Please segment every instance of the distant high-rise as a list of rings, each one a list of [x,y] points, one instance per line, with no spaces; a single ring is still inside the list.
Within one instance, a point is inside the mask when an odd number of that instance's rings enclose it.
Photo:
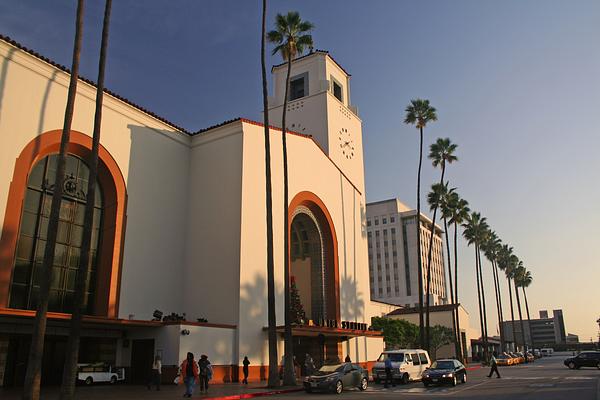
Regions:
[[[549,317],[546,310],[539,311],[540,319],[531,319],[531,331],[529,328],[529,323],[525,318],[523,322],[525,337],[525,341],[528,346],[542,347],[567,342],[567,336],[565,328],[564,319],[562,310],[553,310],[553,317]],[[512,325],[514,324],[517,344],[522,345],[521,325],[519,320],[514,321],[504,321],[503,324],[506,340],[510,342],[514,342]]]
[[[371,298],[402,306],[418,306],[419,302],[418,292],[417,243],[416,210],[410,208],[397,199],[367,203],[366,210]],[[430,305],[447,304],[446,284],[444,266],[444,259],[442,229],[436,225],[434,236],[431,266],[432,275]],[[421,252],[423,276],[423,290],[426,290],[427,277],[426,272],[428,252],[432,229],[432,221],[421,213],[420,219],[421,227]]]

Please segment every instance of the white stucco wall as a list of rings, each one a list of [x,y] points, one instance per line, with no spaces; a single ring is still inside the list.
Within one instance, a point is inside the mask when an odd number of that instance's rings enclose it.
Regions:
[[[120,299],[119,316],[126,318],[132,313],[136,319],[150,319],[153,309],[158,308],[166,312],[181,312],[182,290],[172,290],[183,286],[184,242],[188,196],[189,137],[172,127],[106,94],[104,102],[101,142],[118,164],[127,187],[128,201],[121,281]],[[37,136],[45,132],[62,128],[69,76],[66,73],[4,42],[0,41],[0,164],[0,220],[3,224],[9,185],[12,179],[16,159],[26,145]],[[92,132],[96,88],[79,81],[72,129],[91,136]],[[139,293],[150,294],[150,301]]]

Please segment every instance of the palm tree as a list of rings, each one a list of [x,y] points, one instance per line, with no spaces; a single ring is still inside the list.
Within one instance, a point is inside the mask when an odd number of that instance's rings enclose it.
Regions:
[[[87,199],[84,214],[84,220],[81,255],[76,277],[75,289],[70,331],[68,340],[60,394],[60,400],[69,400],[73,399],[75,388],[81,329],[82,316],[86,309],[85,295],[87,291],[88,273],[94,212],[94,201],[96,193],[96,188],[98,165],[98,158],[104,88],[104,80],[111,8],[112,0],[106,0],[102,34],[97,85],[92,150],[89,162],[89,172],[87,192]]]
[[[276,19],[275,30],[268,32],[267,37],[270,42],[277,44],[272,53],[272,55],[279,53],[287,64],[286,82],[282,112],[282,147],[283,151],[284,205],[283,213],[284,217],[284,247],[285,251],[284,264],[284,309],[285,314],[284,353],[284,385],[295,385],[296,383],[293,361],[293,341],[291,325],[292,321],[290,293],[290,270],[288,249],[289,245],[288,188],[288,177],[286,129],[286,114],[292,61],[297,55],[302,54],[305,48],[312,48],[313,44],[312,36],[308,32],[314,28],[313,24],[307,21],[302,21],[298,12],[291,11],[285,15],[277,14]]]
[[[459,301],[458,282],[458,259],[457,246],[458,226],[461,226],[467,220],[470,211],[467,201],[460,198],[456,192],[449,194],[448,206],[449,208],[448,218],[450,223],[454,225],[453,239],[454,269],[454,300],[457,306],[454,310],[455,314],[456,328],[458,339],[458,344],[456,348],[457,352],[457,358],[463,362],[464,356],[464,352],[460,324],[460,320],[458,310]]]
[[[522,261],[519,261],[518,265],[514,272],[514,276],[513,281],[515,292],[518,309],[522,340],[523,340],[523,352],[525,353],[527,346],[525,338],[524,326],[523,322],[522,313],[518,288],[520,285],[526,271],[525,267],[523,265]],[[527,357],[525,357],[525,362],[528,363]]]
[[[501,247],[501,242],[496,233],[490,230],[487,235],[487,239],[483,242],[481,247],[486,257],[491,262],[494,283],[496,304],[499,324],[501,347],[504,350],[504,336],[502,323],[503,319],[502,306],[500,294],[500,288],[496,265],[499,250]]]
[[[535,344],[533,336],[531,330],[531,322],[526,291],[525,289],[530,286],[533,280],[531,272],[527,270],[521,278],[520,283],[523,293],[525,301],[527,317],[530,337],[531,343],[532,348],[535,348]]]
[[[458,160],[454,153],[458,145],[451,143],[450,138],[438,138],[437,141],[430,146],[430,150],[429,157],[432,161],[432,166],[441,168],[441,176],[438,188],[440,191],[437,196],[437,201],[429,203],[433,212],[431,234],[429,244],[426,268],[427,281],[426,288],[426,321],[425,325],[426,339],[426,348],[429,349],[430,345],[430,297],[431,275],[431,264],[436,218],[438,207],[442,199],[445,196],[444,189],[447,193],[447,188],[444,188],[444,179],[446,165]],[[436,191],[432,188],[432,193]]]
[[[274,266],[273,243],[273,221],[271,165],[270,134],[268,104],[268,94],[265,53],[266,31],[266,21],[267,5],[266,0],[262,0],[261,59],[262,89],[263,99],[263,118],[265,150],[266,213],[267,269],[268,331],[269,362],[268,381],[268,386],[272,388],[279,385],[278,357],[275,304]]]
[[[420,183],[422,162],[423,142],[423,130],[429,122],[436,121],[437,119],[436,109],[430,105],[429,100],[415,99],[404,109],[406,113],[404,123],[415,125],[419,132],[420,139],[418,171],[417,178],[417,210],[416,221],[417,231],[416,235],[417,249],[418,284],[419,304],[419,336],[421,348],[425,348],[424,315],[423,314],[423,277],[421,251],[421,229],[420,218],[421,214],[420,193]]]
[[[485,300],[485,294],[483,282],[481,266],[480,247],[485,240],[488,228],[485,217],[481,217],[480,213],[472,212],[467,220],[463,225],[465,227],[463,234],[469,245],[474,245],[475,253],[476,277],[477,281],[478,299],[481,332],[484,346],[484,358],[487,362],[488,356],[488,345],[487,341],[488,337],[487,332],[487,320]]]
[[[80,53],[83,33],[83,18],[84,0],[78,0],[76,16],[76,26],[70,79],[63,127],[57,165],[54,190],[52,198],[47,234],[47,241],[45,245],[39,299],[32,334],[32,339],[28,358],[27,369],[24,383],[23,400],[38,400],[40,395],[41,368],[46,328],[50,283],[52,279],[55,249],[58,227],[59,214],[63,192],[67,147],[70,137],[78,79]]]

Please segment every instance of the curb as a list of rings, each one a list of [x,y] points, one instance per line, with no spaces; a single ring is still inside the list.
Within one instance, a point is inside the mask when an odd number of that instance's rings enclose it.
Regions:
[[[285,389],[269,391],[252,393],[245,393],[236,395],[232,395],[219,397],[213,397],[205,398],[205,400],[232,400],[247,399],[256,397],[260,397],[273,395],[290,393],[295,392],[299,392],[305,390],[302,388],[294,388],[292,389]]]

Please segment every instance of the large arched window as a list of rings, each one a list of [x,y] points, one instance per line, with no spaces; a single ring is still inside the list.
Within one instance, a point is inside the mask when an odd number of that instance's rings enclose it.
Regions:
[[[38,302],[41,273],[44,252],[58,156],[54,154],[43,158],[34,165],[28,176],[12,278],[9,303],[11,308],[36,310]],[[60,211],[55,252],[53,278],[50,286],[49,311],[71,313],[76,273],[79,263],[82,240],[87,187],[89,175],[89,169],[82,159],[73,155],[67,155],[63,195]],[[88,291],[85,297],[88,315],[93,312],[98,255],[103,209],[103,198],[100,186],[97,182],[91,246],[91,260],[88,270]]]

